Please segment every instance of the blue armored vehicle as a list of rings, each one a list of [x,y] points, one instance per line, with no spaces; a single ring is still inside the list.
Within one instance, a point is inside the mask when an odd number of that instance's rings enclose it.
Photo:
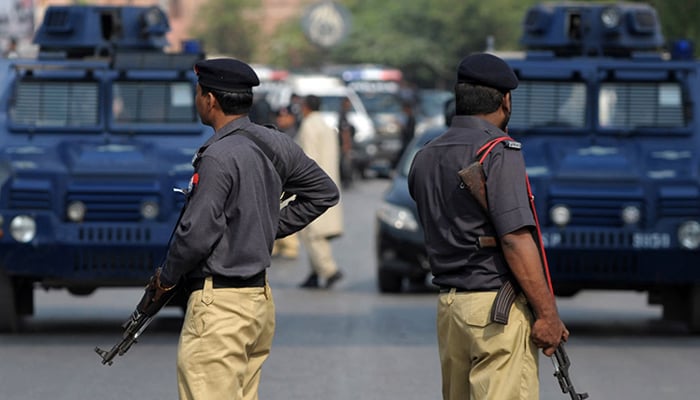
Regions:
[[[535,6],[525,16],[523,43],[529,50],[523,60],[508,60],[522,83],[513,93],[513,112],[509,126],[510,134],[521,140],[540,217],[555,290],[560,295],[571,295],[582,289],[607,289],[647,291],[650,303],[663,305],[664,317],[687,321],[692,330],[700,330],[700,149],[700,83],[698,62],[692,59],[692,50],[686,42],[677,42],[670,53],[661,50],[665,44],[656,12],[650,5],[633,3],[601,4],[564,3]]]
[[[502,54],[520,79],[519,87],[512,93],[513,110],[508,127],[510,135],[523,143],[523,149],[539,215],[555,292],[562,297],[587,289],[630,290],[648,292],[650,303],[663,305],[664,318],[685,320],[693,331],[700,331],[700,120],[700,68],[687,42],[678,42],[667,50],[655,9],[642,3],[542,3],[530,9],[524,18],[522,43],[528,49],[522,54]],[[400,291],[402,277],[418,282],[428,272],[422,242],[408,247],[405,240],[423,240],[412,203],[405,190],[394,188],[388,192],[378,218],[378,277],[381,291]],[[405,186],[400,167],[398,179]]]
[[[0,94],[0,331],[16,331],[21,316],[33,314],[33,293],[36,288],[64,288],[76,295],[86,295],[101,287],[143,286],[164,255],[169,238],[184,202],[184,196],[172,188],[187,188],[192,173],[191,158],[210,133],[198,120],[194,102],[196,78],[192,66],[203,55],[196,49],[190,53],[169,53],[165,51],[169,26],[166,15],[157,7],[56,6],[48,8],[34,40],[39,49],[36,59],[0,60],[0,79],[3,83]]]

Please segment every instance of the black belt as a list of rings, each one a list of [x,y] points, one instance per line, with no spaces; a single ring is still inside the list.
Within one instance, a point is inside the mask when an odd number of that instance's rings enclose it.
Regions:
[[[446,287],[440,287],[440,293],[449,293],[453,288],[457,292],[497,292],[498,290],[497,288],[493,289],[466,289],[462,288]]]
[[[217,275],[212,276],[214,289],[231,288],[265,287],[266,281],[266,271],[264,270],[250,277],[229,277]],[[205,278],[187,278],[187,286],[190,292],[203,289],[205,280]]]

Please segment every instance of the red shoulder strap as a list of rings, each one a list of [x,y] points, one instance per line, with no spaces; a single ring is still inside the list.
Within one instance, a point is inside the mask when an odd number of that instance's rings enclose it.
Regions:
[[[528,195],[531,209],[534,219],[537,232],[537,240],[546,279],[551,293],[554,295],[553,287],[546,255],[540,226],[535,206],[534,198],[527,173],[525,176]],[[514,140],[507,136],[502,136],[491,140],[478,149],[477,154],[479,158],[479,163],[483,164],[484,160],[497,144],[507,140]]]
[[[480,156],[479,161],[480,164],[483,164],[484,160],[497,144],[507,140],[514,140],[507,136],[502,136],[496,138],[489,141],[480,148],[477,152],[477,156]]]

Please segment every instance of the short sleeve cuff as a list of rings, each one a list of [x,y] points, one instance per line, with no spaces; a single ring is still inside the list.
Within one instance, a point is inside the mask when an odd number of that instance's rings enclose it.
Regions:
[[[517,208],[496,216],[492,216],[493,223],[497,234],[500,237],[525,227],[535,227],[535,222],[530,208]]]

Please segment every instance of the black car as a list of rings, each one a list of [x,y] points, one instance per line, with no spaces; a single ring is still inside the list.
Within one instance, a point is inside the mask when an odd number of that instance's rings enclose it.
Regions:
[[[400,292],[404,286],[404,282],[414,285],[423,285],[426,281],[426,275],[430,274],[430,269],[424,245],[423,231],[419,221],[416,205],[409,193],[407,179],[411,163],[417,151],[424,145],[444,132],[447,128],[443,126],[428,129],[421,135],[414,138],[402,156],[397,166],[391,185],[383,197],[383,201],[377,212],[375,242],[376,246],[378,286],[380,291],[386,293],[393,293]]]

